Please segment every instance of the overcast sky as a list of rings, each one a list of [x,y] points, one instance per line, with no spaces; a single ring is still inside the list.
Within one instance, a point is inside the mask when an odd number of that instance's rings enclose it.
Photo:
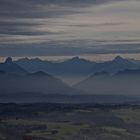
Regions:
[[[101,54],[105,55],[114,54],[134,54],[138,55],[140,51],[140,0],[0,0],[0,56],[18,56],[16,57],[25,56],[58,56],[85,55],[94,55]]]

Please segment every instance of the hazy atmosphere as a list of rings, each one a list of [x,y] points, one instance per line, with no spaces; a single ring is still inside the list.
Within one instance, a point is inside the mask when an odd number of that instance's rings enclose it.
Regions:
[[[0,140],[140,140],[140,0],[0,0]]]

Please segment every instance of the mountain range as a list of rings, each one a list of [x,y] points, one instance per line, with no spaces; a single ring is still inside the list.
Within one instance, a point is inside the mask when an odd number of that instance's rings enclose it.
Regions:
[[[125,59],[119,56],[118,56],[111,61],[101,62],[97,62],[86,60],[78,57],[74,57],[71,59],[66,60],[62,62],[53,62],[44,60],[44,61],[37,58],[35,59],[30,59],[26,58],[20,59],[14,62],[26,70],[30,72],[34,72],[41,71],[49,73],[58,77],[61,79],[62,79],[67,83],[71,85],[81,81],[82,80],[95,73],[104,71],[109,73],[112,74],[113,74],[126,69],[138,69],[136,68],[140,67],[140,63],[131,60]]]
[[[84,91],[91,94],[96,94],[101,95],[105,94],[116,95],[127,95],[140,97],[140,85],[139,87],[140,79],[140,69],[127,69],[118,72],[112,75],[110,73],[104,72],[99,72],[94,74],[90,76],[86,79],[82,81],[75,85],[74,84],[74,88],[76,88]]]
[[[13,62],[11,58],[7,58],[5,62],[1,64],[0,65],[0,98],[6,98],[10,97],[14,98],[21,97],[19,96],[24,97],[23,95],[25,95],[33,99],[35,94],[36,99],[41,96],[43,100],[46,94],[79,94],[79,91],[69,86],[59,79],[47,73],[40,71],[32,73],[28,72],[14,62]],[[13,94],[13,97],[12,96]]]
[[[119,102],[119,99],[123,99],[121,100],[124,101],[124,96],[133,96],[138,97],[139,95],[140,89],[139,85],[140,81],[140,70],[138,62],[136,64],[134,61],[123,58],[119,56],[110,61],[99,63],[90,61],[77,57],[61,62],[57,62],[45,61],[38,59],[30,59],[26,58],[15,61],[12,61],[12,58],[8,57],[4,63],[0,63],[0,101],[38,101],[71,102],[93,102],[91,101],[106,102],[115,101]],[[74,77],[78,75],[87,77],[72,86],[67,84],[57,77],[63,78],[65,76]]]
[[[11,74],[25,75],[28,73],[25,69],[21,67],[12,61],[12,58],[8,57],[4,63],[0,63],[0,71],[1,71]]]

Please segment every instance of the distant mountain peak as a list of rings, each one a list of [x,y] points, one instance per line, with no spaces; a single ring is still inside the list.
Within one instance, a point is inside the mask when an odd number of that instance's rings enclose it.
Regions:
[[[77,60],[81,59],[77,56],[76,56],[71,59],[75,60]]]
[[[115,63],[120,64],[133,65],[134,67],[134,63],[131,62],[131,61],[120,56],[118,56],[114,58],[112,62]]]
[[[25,57],[18,60],[28,61],[31,60],[27,57]]]
[[[12,63],[13,62],[11,57],[8,57],[5,61],[5,63]]]
[[[24,71],[24,68],[23,68],[14,62],[13,62],[11,57],[8,57],[5,61],[4,63],[0,63],[0,70],[5,72],[9,74],[13,74],[24,75],[28,73],[25,69]]]
[[[116,56],[113,61],[123,61],[127,59],[124,59],[124,58],[120,56]]]
[[[73,57],[70,59],[64,62],[78,62],[76,63],[83,62],[90,62],[90,61],[83,58],[81,58],[77,56]]]
[[[77,61],[81,60],[78,56],[74,56],[76,57],[73,57],[67,61]]]
[[[16,60],[19,61],[43,61],[38,58],[31,58],[26,57]]]

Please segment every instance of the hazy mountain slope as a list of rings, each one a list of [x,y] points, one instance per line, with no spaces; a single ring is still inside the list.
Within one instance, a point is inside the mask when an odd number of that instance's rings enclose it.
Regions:
[[[135,70],[130,69],[126,69],[126,70],[121,71],[116,74],[115,76],[132,76],[130,77],[134,76],[132,77],[139,78],[140,74],[140,69],[133,69]],[[135,77],[135,76],[136,76],[137,77]]]
[[[21,67],[12,61],[12,58],[9,57],[9,59],[8,57],[4,63],[0,63],[0,71],[3,71],[7,73],[12,74],[24,75],[28,73],[25,69]]]
[[[126,70],[119,72],[112,76],[106,73],[95,74],[91,76],[85,80],[79,83],[74,86],[75,88],[83,90],[91,94],[108,94],[115,95],[113,94],[122,95],[130,95],[139,96],[140,98],[140,85],[139,87],[140,79],[140,70]]]
[[[132,59],[128,60],[135,64],[139,66],[140,68],[140,60],[139,60]]]
[[[115,73],[122,70],[129,69],[133,69],[138,67],[136,64],[129,60],[123,58],[119,56],[118,56],[111,61],[108,61],[100,63],[93,62],[83,59],[82,59],[78,57],[73,57],[72,59],[66,60],[63,62],[57,62],[43,61],[39,59],[30,59],[26,58],[15,61],[17,64],[21,66],[25,69],[31,72],[41,71],[45,71],[53,74],[60,75],[90,75],[88,74],[104,71],[111,73]]]
[[[80,57],[74,57],[74,58],[67,60],[63,62],[57,62],[45,61],[38,59],[30,59],[26,58],[15,61],[15,63],[16,63],[28,71],[31,72],[43,71],[49,73],[58,77],[65,81],[66,83],[73,84],[80,81],[88,76],[92,73],[92,70],[93,66],[97,63],[93,62],[79,58]]]
[[[66,60],[62,62],[55,62],[47,61],[43,61],[39,59],[30,59],[26,58],[15,61],[15,63],[16,63],[25,69],[30,72],[34,72],[41,71],[47,72],[60,78],[72,85],[77,82],[79,82],[84,79],[88,77],[88,76],[97,72],[100,72],[105,71],[109,73],[113,74],[126,69],[136,69],[139,65],[136,64],[129,60],[123,58],[119,56],[116,57],[116,58],[111,61],[102,62],[98,63],[83,59],[78,57],[74,57],[71,59]]]
[[[0,93],[8,93],[25,92],[35,92],[47,94],[73,94],[77,91],[71,88],[60,80],[50,75],[43,72],[35,72],[37,73],[28,74],[24,76],[22,76],[11,74],[1,74],[0,77],[0,85],[3,85],[0,88]]]
[[[33,99],[40,100],[46,98],[46,95],[49,94],[80,94],[81,92],[70,87],[62,81],[55,77],[51,75],[41,71],[33,73],[29,73],[25,70],[13,62],[11,58],[7,58],[7,60],[3,63],[0,64],[0,98],[5,100],[16,99],[16,100],[20,98],[21,101],[21,99],[28,100],[28,97],[30,101]]]
[[[47,73],[40,71],[32,73],[28,73],[22,68],[16,64],[12,62],[12,60],[8,58],[5,63],[0,64],[1,65],[0,76],[0,100],[6,102],[14,101],[19,102],[26,102],[24,101],[31,102],[50,101],[50,102],[85,103],[91,102],[92,103],[110,103],[114,102],[116,103],[127,101],[125,102],[130,101],[130,100],[131,99],[121,95],[132,95],[131,92],[135,95],[137,95],[140,90],[139,85],[140,80],[139,75],[139,70],[127,70],[121,71],[116,74],[112,76],[109,73],[105,72],[98,72],[92,75],[87,79],[74,86],[74,88],[69,87],[68,85],[62,82],[62,81]],[[75,58],[71,60],[66,60],[71,62],[71,66],[76,65],[75,63],[77,61],[79,65],[78,59],[80,58]],[[85,94],[88,93],[93,94],[92,96]],[[136,76],[136,72],[137,74],[136,78],[133,78],[135,73]],[[82,63],[87,63],[84,59]],[[2,68],[3,65],[6,65],[3,69]],[[12,69],[12,71],[10,71],[10,66]],[[67,61],[65,65],[68,65]],[[63,61],[63,67],[64,65],[65,61],[64,63]],[[115,95],[113,94],[117,94],[117,96]],[[77,59],[76,61],[74,60]],[[130,76],[131,73],[131,78]],[[128,76],[123,76],[126,75]],[[79,95],[82,94],[84,95]]]
[[[24,58],[20,59],[14,62],[25,69],[30,72],[34,72],[41,71],[48,72],[48,71],[50,68],[52,64],[52,62],[46,61],[41,60],[37,58],[33,59]]]
[[[92,68],[95,63],[96,62],[93,62],[79,58],[80,57],[74,57],[74,58],[67,60],[63,62],[57,62],[45,61],[38,59],[30,59],[26,58],[20,59],[14,62],[16,63],[24,68],[30,72],[34,72],[41,71],[48,72],[52,74],[63,75],[76,75],[76,74],[80,75],[84,74],[88,74],[90,73]]]
[[[105,71],[106,72],[113,74],[126,69],[134,69],[139,68],[137,67],[139,66],[134,63],[130,61],[119,56],[115,57],[112,61],[108,61],[101,63],[97,63],[93,68],[93,73]]]

